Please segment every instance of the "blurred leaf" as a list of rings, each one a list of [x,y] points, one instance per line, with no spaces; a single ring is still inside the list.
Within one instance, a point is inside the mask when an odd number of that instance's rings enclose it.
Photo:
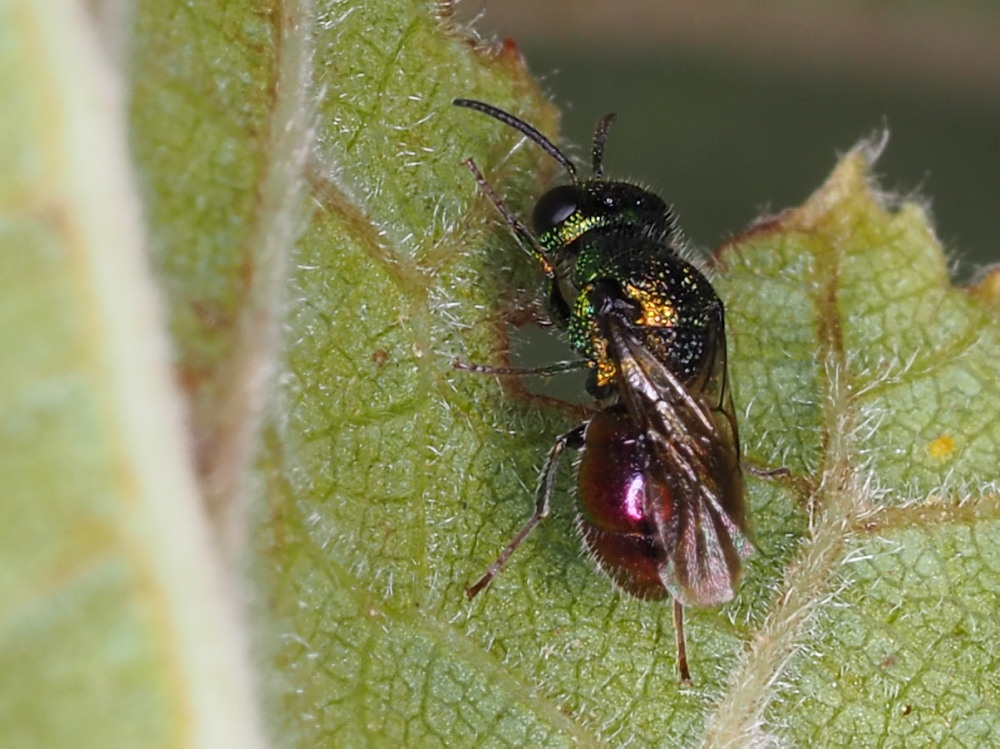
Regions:
[[[256,746],[261,738],[227,582],[209,532],[190,459],[181,400],[175,388],[157,294],[147,265],[140,208],[128,160],[123,91],[98,28],[81,2],[28,2],[0,5],[0,285],[0,470],[4,492],[0,521],[0,745],[15,747]]]

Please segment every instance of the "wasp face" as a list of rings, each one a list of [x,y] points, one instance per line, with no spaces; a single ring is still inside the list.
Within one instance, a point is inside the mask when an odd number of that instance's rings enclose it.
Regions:
[[[643,234],[665,237],[673,230],[672,215],[668,206],[659,196],[631,183],[595,179],[580,183],[557,186],[541,196],[534,209],[532,223],[535,231],[543,245],[555,254],[568,247],[593,229],[615,227],[626,234],[636,231]]]

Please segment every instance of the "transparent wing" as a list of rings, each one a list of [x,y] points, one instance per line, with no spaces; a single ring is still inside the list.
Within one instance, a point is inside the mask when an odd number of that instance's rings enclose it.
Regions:
[[[753,553],[746,518],[738,436],[732,399],[728,388],[723,314],[720,306],[716,318],[710,322],[705,361],[697,377],[683,384],[643,343],[636,328],[617,315],[609,313],[601,323],[609,344],[609,353],[620,371],[619,390],[630,416],[645,441],[649,460],[647,480],[663,486],[671,500],[668,507],[648,507],[667,557],[660,576],[670,593],[683,604],[711,606],[731,599],[741,572],[741,562]]]

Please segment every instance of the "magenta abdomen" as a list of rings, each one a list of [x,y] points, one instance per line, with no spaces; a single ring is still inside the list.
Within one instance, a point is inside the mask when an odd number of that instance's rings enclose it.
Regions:
[[[585,544],[603,569],[621,589],[642,599],[656,599],[668,595],[660,575],[665,559],[664,551],[656,541],[657,526],[648,508],[654,508],[668,516],[672,507],[668,489],[649,480],[648,457],[636,429],[624,411],[607,410],[596,414],[587,427],[578,477],[578,492],[581,531]]]

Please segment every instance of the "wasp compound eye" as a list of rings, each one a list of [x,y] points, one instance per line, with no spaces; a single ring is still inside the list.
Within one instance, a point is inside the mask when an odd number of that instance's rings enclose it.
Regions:
[[[534,209],[532,223],[537,234],[542,235],[563,222],[579,209],[582,195],[580,189],[574,185],[563,185],[554,188],[542,195]]]

